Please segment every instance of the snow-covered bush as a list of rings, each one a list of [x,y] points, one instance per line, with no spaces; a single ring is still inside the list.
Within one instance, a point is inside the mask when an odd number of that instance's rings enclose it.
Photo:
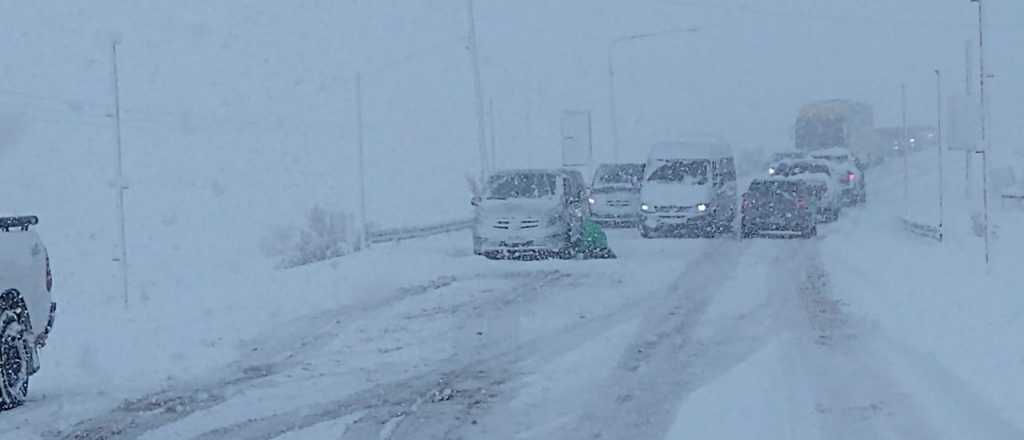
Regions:
[[[290,268],[346,255],[359,249],[359,229],[352,220],[352,216],[344,213],[325,209],[319,206],[314,206],[307,212],[305,224],[298,227],[276,227],[265,236],[260,245],[263,253],[269,257],[278,259],[278,268]]]

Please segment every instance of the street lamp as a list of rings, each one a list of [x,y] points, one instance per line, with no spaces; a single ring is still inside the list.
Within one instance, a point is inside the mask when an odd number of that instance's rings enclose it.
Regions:
[[[621,44],[634,41],[667,35],[685,33],[695,33],[699,31],[699,28],[692,26],[683,28],[673,28],[655,32],[629,34],[612,39],[608,44],[607,51],[608,84],[610,120],[610,124],[612,133],[613,153],[613,161],[617,162],[619,158],[620,143],[617,122],[617,109],[616,104],[614,58],[614,49]]]
[[[938,200],[939,212],[939,219],[938,223],[939,233],[939,241],[942,241],[944,233],[943,229],[944,225],[944,168],[942,126],[942,77],[940,69],[935,69],[934,72],[936,76],[936,96],[937,110],[936,114],[937,130],[938,157],[939,173],[939,196]]]
[[[987,130],[987,112],[985,83],[987,76],[985,69],[984,46],[984,13],[982,0],[969,0],[973,3],[978,3],[978,33],[980,76],[979,74],[980,88],[979,92],[981,107],[980,111],[981,131],[981,142],[976,153],[982,155],[983,197],[984,222],[985,260],[987,270],[990,259],[990,241],[988,179],[988,164],[990,148]]]

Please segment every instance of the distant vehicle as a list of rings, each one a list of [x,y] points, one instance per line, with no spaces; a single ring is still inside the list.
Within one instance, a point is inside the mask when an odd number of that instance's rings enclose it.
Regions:
[[[742,238],[747,238],[766,233],[795,233],[802,237],[808,238],[817,235],[818,199],[814,185],[806,180],[785,178],[759,178],[752,181],[747,192],[743,194],[741,209],[742,214],[741,227]]]
[[[783,152],[779,152],[773,153],[770,160],[773,162],[792,159],[803,159],[808,157],[807,152],[797,151],[787,151]]]
[[[874,132],[890,155],[900,155],[904,149],[909,152],[918,151],[924,149],[936,147],[938,141],[937,128],[930,126],[908,126],[904,135],[904,128],[899,126],[877,127]]]
[[[587,193],[582,175],[579,171],[562,169],[529,169],[503,171],[492,174],[488,179],[481,195],[473,199],[472,203],[475,207],[475,221],[473,229],[474,253],[491,259],[512,258],[542,258],[553,257],[572,258],[579,247],[584,220],[590,216],[586,201]]]
[[[776,166],[776,170],[772,177],[780,179],[793,180],[802,180],[812,187],[817,201],[817,210],[820,221],[831,222],[838,219],[843,206],[841,196],[841,188],[833,176],[832,166],[826,161],[818,159],[795,160],[783,161]]]
[[[644,238],[666,235],[691,235],[712,236],[732,230],[732,224],[736,216],[738,203],[735,162],[731,147],[724,141],[717,138],[660,143],[653,146],[644,170],[644,178],[641,189],[641,209],[642,219],[639,229]]]
[[[876,164],[884,160],[886,149],[874,127],[873,108],[867,104],[849,100],[834,99],[809,103],[800,108],[794,127],[795,149],[806,152],[838,147],[849,149],[865,166]]]
[[[806,152],[798,151],[789,151],[785,152],[779,152],[773,153],[768,163],[767,170],[769,175],[775,174],[775,165],[781,161],[801,159],[805,159],[809,157]]]
[[[859,163],[849,150],[842,148],[833,148],[811,152],[811,157],[827,161],[832,165],[833,173],[841,187],[841,197],[845,207],[865,203],[867,199],[865,174]]]
[[[0,341],[0,410],[15,408],[26,401],[30,377],[40,370],[39,349],[45,346],[54,322],[56,306],[51,294],[53,280],[46,248],[37,233],[29,228],[39,223],[36,216],[0,217],[0,275]]]
[[[591,219],[602,226],[615,226],[632,227],[637,225],[640,220],[640,189],[643,178],[644,164],[601,164],[596,170],[591,187],[591,192],[588,201],[591,206]]]

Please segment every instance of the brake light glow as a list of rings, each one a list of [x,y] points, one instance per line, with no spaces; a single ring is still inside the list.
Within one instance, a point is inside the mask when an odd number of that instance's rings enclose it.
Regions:
[[[796,201],[798,209],[803,209],[807,208],[807,205],[804,199],[799,199]]]
[[[851,172],[849,172],[847,176],[847,180],[850,182],[851,182],[855,181],[857,176],[855,173]]]

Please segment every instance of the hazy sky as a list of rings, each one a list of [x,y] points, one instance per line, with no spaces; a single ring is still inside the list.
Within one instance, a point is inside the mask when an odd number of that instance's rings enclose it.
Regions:
[[[438,218],[464,212],[463,180],[477,165],[470,69],[465,47],[465,4],[462,0],[382,1],[102,1],[40,4],[4,0],[0,17],[0,116],[24,122],[20,148],[110,158],[110,40],[120,38],[126,152],[130,173],[140,182],[227,180],[227,188],[251,188],[261,198],[240,197],[239,205],[297,209],[313,200],[335,199],[343,208],[353,200],[354,114],[352,79],[356,71],[364,72],[368,158],[376,197],[370,197],[371,210],[386,223],[411,222],[402,206],[431,207]],[[878,125],[899,123],[899,83],[907,82],[911,122],[932,123],[935,109],[933,68],[945,71],[949,89],[963,90],[964,41],[976,35],[975,7],[966,0],[746,1],[476,0],[485,94],[495,105],[499,166],[553,166],[559,158],[558,118],[562,109],[590,109],[594,118],[595,150],[599,160],[609,156],[607,50],[610,39],[626,34],[686,26],[700,27],[697,34],[673,35],[620,45],[615,52],[623,158],[640,159],[649,143],[694,131],[719,131],[741,148],[786,149],[795,108],[807,100],[846,96],[874,104]],[[1024,59],[1016,55],[1024,44],[1024,3],[1014,0],[988,0],[992,112],[996,144],[1011,145],[1023,138]],[[109,166],[98,166],[82,179],[111,175]],[[391,196],[395,192],[413,195],[406,201]]]

